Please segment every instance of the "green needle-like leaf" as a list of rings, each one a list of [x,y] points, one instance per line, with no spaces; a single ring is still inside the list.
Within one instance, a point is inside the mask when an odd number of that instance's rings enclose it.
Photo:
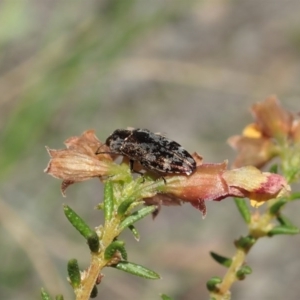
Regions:
[[[282,234],[291,235],[300,233],[299,232],[299,228],[295,227],[280,225],[279,225],[275,227],[268,232],[268,236],[270,236]]]
[[[67,265],[68,274],[71,284],[74,288],[78,287],[80,285],[81,279],[80,272],[77,260],[76,259],[72,259],[68,261],[68,267]]]
[[[48,293],[42,288],[41,291],[41,299],[44,300],[51,300],[52,299]]]
[[[91,235],[94,234],[94,231],[87,225],[83,219],[72,210],[69,206],[65,205],[64,206],[64,212],[67,218],[74,227],[78,230],[80,234],[86,238],[87,238]]]
[[[269,209],[270,214],[275,215],[279,212],[282,207],[283,206],[287,203],[287,199],[285,198],[281,198],[281,199],[274,203]]]
[[[218,262],[220,264],[226,267],[230,267],[231,263],[232,263],[232,259],[219,255],[213,252],[210,252],[210,254],[214,260]]]
[[[218,290],[217,285],[222,282],[222,279],[219,277],[215,276],[213,277],[208,281],[206,285],[208,290],[212,292],[217,290],[217,288]]]
[[[235,241],[235,244],[237,248],[239,248],[243,249],[247,252],[254,244],[256,241],[256,239],[254,237],[250,236],[245,236],[247,237],[242,237]]]
[[[234,200],[240,213],[247,224],[249,224],[251,220],[251,214],[246,202],[244,199],[236,198],[234,198]]]
[[[118,251],[120,252],[123,259],[126,260],[127,260],[127,253],[124,246],[125,246],[125,243],[123,241],[115,240],[117,241],[113,241],[106,249],[104,254],[104,258],[107,260],[109,260],[113,257],[117,250]]]
[[[126,251],[125,247],[120,247],[120,249],[119,250],[123,259],[126,260],[128,259],[127,251]]]
[[[95,231],[90,234],[89,234],[87,238],[87,242],[91,251],[92,252],[97,253],[99,250],[100,245],[99,238],[96,232]]]
[[[109,221],[112,217],[114,205],[113,190],[113,184],[111,181],[107,181],[105,184],[104,189],[104,210],[105,220]]]
[[[292,193],[289,198],[291,201],[300,200],[300,193],[298,192],[299,193],[295,192],[297,193]]]
[[[118,208],[117,212],[119,216],[121,216],[125,215],[129,208],[132,203],[137,200],[136,198],[132,197],[131,197],[127,199],[123,201],[122,201]]]
[[[120,261],[118,264],[111,266],[115,268],[134,275],[148,279],[160,279],[160,276],[155,272],[151,270],[140,265],[124,261]]]
[[[129,225],[128,227],[134,236],[135,240],[139,241],[140,239],[140,235],[136,228],[135,229],[134,225]]]
[[[236,272],[236,276],[239,280],[243,280],[246,276],[247,275],[251,274],[252,273],[252,269],[248,266],[243,266]]]
[[[57,295],[55,298],[55,300],[64,300],[64,299],[63,295]]]
[[[141,219],[150,214],[154,211],[156,210],[156,206],[147,206],[135,212],[129,216],[124,220],[123,220],[119,226],[121,230],[131,225]]]
[[[271,173],[278,174],[278,165],[276,164],[274,164],[270,167],[269,172]]]
[[[289,219],[281,214],[278,217],[277,215],[277,219],[280,224],[288,227],[296,227]]]

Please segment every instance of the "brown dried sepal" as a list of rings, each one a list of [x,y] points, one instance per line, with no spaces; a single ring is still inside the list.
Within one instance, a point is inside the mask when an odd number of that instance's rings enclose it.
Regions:
[[[281,106],[279,101],[276,96],[272,95],[273,96],[268,97],[265,101],[257,103],[252,106],[252,113],[258,127],[264,136],[272,138],[283,138],[289,135],[290,133],[293,121],[293,115],[287,111]]]
[[[64,180],[61,187],[63,195],[67,187],[71,184],[97,177],[109,175],[109,171],[112,164],[112,157],[108,154],[97,155],[96,152],[100,148],[106,151],[108,150],[106,145],[102,144],[95,135],[93,130],[88,130],[78,137],[72,137],[66,140],[65,143],[68,149],[57,150],[46,148],[51,158],[51,159],[47,167],[44,171],[56,178]]]
[[[264,101],[253,105],[251,111],[256,123],[249,124],[244,130],[242,135],[230,137],[227,142],[239,153],[234,163],[234,167],[239,167],[248,165],[252,165],[261,168],[273,158],[278,156],[288,142],[299,143],[300,139],[300,126],[298,121],[293,114],[283,108],[278,100],[275,96],[270,96]]]

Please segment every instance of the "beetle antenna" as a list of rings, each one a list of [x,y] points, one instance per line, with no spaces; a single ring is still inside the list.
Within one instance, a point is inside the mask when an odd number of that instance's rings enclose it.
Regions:
[[[102,145],[98,147],[97,151],[95,153],[96,155],[101,154],[110,154],[113,152],[109,152],[107,151],[101,152],[100,149],[106,144],[102,144]]]

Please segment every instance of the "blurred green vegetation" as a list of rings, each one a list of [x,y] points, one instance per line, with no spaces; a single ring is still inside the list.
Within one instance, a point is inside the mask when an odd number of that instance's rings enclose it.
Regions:
[[[44,145],[57,142],[62,146],[62,141],[74,132],[79,134],[90,126],[88,121],[98,119],[107,84],[106,78],[117,63],[119,57],[126,54],[126,49],[138,42],[139,37],[159,28],[188,9],[193,1],[173,1],[171,5],[158,2],[152,3],[130,0],[126,1],[112,0],[79,2],[69,1],[7,1],[0,2],[0,89],[1,93],[0,104],[0,174],[3,188],[0,196],[2,227],[0,233],[2,243],[6,243],[6,247],[1,246],[0,255],[5,259],[0,271],[0,299],[34,299],[42,285],[53,293],[61,292],[60,287],[66,291],[65,269],[67,262],[62,259],[57,268],[64,270],[59,282],[53,279],[58,274],[48,264],[55,264],[53,249],[51,256],[46,250],[48,246],[42,245],[39,234],[43,234],[43,228],[50,225],[41,223],[52,216],[44,216],[52,205],[43,201],[44,208],[40,211],[32,207],[43,197],[50,200],[52,194],[43,194],[48,188],[42,187],[39,178],[42,171],[46,166]],[[59,242],[55,238],[52,247],[58,247]],[[114,129],[114,124],[108,124],[108,130]],[[70,130],[68,126],[78,127]],[[35,232],[30,235],[33,227]],[[23,213],[19,210],[23,206]],[[26,191],[31,191],[25,196]]]
[[[104,78],[109,72],[118,58],[139,36],[171,19],[188,7],[188,1],[183,5],[179,5],[180,1],[175,1],[171,6],[157,4],[155,10],[149,5],[150,13],[140,7],[139,1],[132,0],[126,1],[112,0],[114,1],[92,1],[87,5],[68,1],[56,2],[50,7],[43,8],[53,11],[44,13],[50,14],[45,23],[38,19],[44,17],[34,5],[35,1],[29,2],[32,6],[25,5],[25,1],[4,1],[1,5],[1,12],[6,18],[0,18],[0,42],[2,50],[2,63],[5,67],[0,80],[0,87],[4,86],[7,82],[13,90],[3,95],[2,100],[5,110],[2,110],[2,121],[0,159],[0,174],[2,175],[15,166],[17,161],[25,151],[31,148],[35,140],[46,132],[47,128],[53,124],[56,115],[64,109],[68,115],[68,108],[75,106],[75,111],[91,115],[95,106],[101,105],[101,95],[105,89]],[[10,52],[14,53],[16,46],[27,49],[19,63],[15,64],[13,60],[20,57],[11,57],[11,65],[5,60],[10,58]],[[88,95],[81,99],[81,89],[88,90]],[[37,34],[39,37],[30,37]],[[37,30],[42,26],[43,30]]]
[[[52,294],[64,293],[66,299],[73,299],[66,282],[68,258],[78,257],[81,269],[87,265],[89,258],[86,248],[63,216],[62,200],[82,214],[91,227],[101,224],[101,215],[92,209],[102,200],[102,192],[96,180],[72,187],[67,192],[67,198],[63,199],[59,190],[60,182],[43,173],[49,159],[44,147],[63,148],[63,140],[95,127],[97,136],[103,140],[115,129],[129,126],[142,127],[165,133],[192,151],[198,151],[207,161],[220,162],[235,155],[226,145],[226,140],[230,135],[238,133],[251,119],[247,108],[255,101],[260,101],[270,94],[276,93],[288,109],[299,110],[299,1],[289,1],[288,5],[280,0],[268,1],[231,1],[189,0],[185,1],[105,0],[74,1],[69,0],[1,0],[0,5],[0,254],[2,260],[0,271],[0,299],[38,299],[41,285]],[[194,300],[196,295],[206,295],[205,281],[219,270],[207,254],[220,241],[231,240],[239,234],[240,216],[234,217],[232,212],[235,208],[231,201],[212,203],[205,221],[188,206],[163,209],[156,220],[142,223],[138,229],[142,239],[137,245],[130,234],[124,237],[130,258],[157,271],[165,279],[154,285],[127,275],[120,275],[114,270],[107,270],[99,291],[99,298],[154,300],[162,292],[176,299]],[[286,286],[270,287],[277,279],[278,266],[273,263],[277,259],[278,251],[268,251],[268,260],[260,261],[254,270],[268,268],[268,276],[258,274],[256,283],[244,283],[240,299],[247,293],[252,300],[256,291],[261,299],[269,293],[283,299],[287,293],[299,296],[299,287],[296,281],[286,276]],[[293,266],[298,258],[297,244],[289,249],[278,250],[286,255]],[[232,246],[224,242],[225,246],[217,245],[221,253],[230,252]],[[189,253],[184,262],[177,260],[183,253]],[[253,289],[254,284],[265,286],[265,290]],[[295,279],[300,274],[295,271],[292,275]]]

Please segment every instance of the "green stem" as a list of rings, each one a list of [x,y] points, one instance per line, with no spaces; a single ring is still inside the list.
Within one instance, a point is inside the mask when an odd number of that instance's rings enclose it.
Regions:
[[[250,250],[256,242],[246,248],[238,247],[235,254],[232,259],[232,262],[225,275],[222,281],[219,285],[217,290],[210,293],[211,299],[220,300],[227,300],[231,299],[231,295],[230,290],[233,283],[239,280],[236,275],[237,271],[245,264],[246,256]],[[260,238],[266,236],[268,232],[272,227],[272,221],[275,217],[268,212],[267,212],[260,216],[258,215],[252,215],[249,225],[249,231],[248,236],[253,237],[256,241]]]
[[[120,233],[119,229],[120,219],[114,216],[109,222],[105,222],[105,225],[101,242],[102,250],[98,253],[92,253],[90,267],[88,268],[86,277],[82,281],[79,287],[75,289],[76,300],[90,300],[90,295],[92,291],[95,284],[96,280],[102,269],[106,266],[109,261],[104,258],[104,254],[106,247],[112,243],[113,241]]]

